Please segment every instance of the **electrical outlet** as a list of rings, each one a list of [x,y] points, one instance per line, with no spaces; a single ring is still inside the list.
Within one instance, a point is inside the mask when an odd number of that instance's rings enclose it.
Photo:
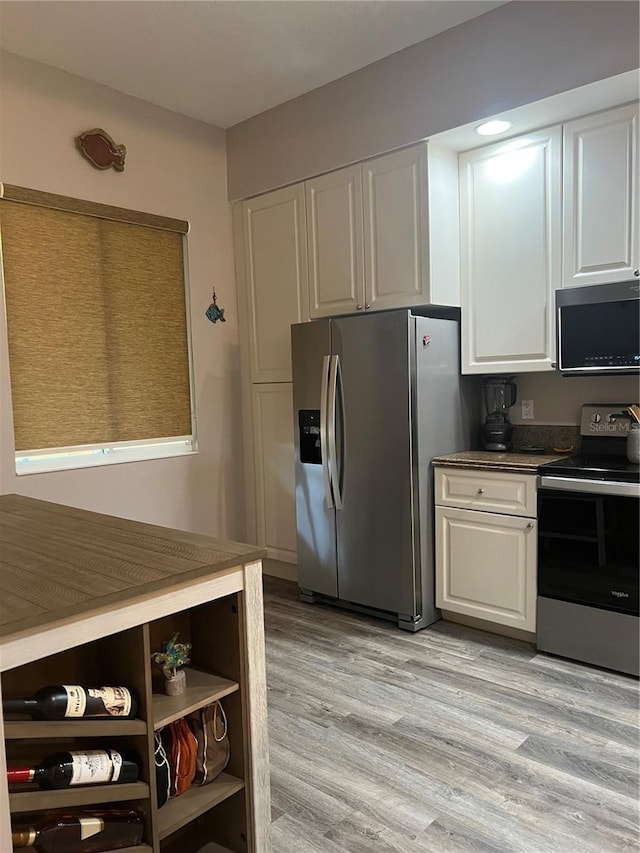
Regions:
[[[521,400],[521,412],[523,420],[530,420],[534,419],[534,404],[533,400]]]

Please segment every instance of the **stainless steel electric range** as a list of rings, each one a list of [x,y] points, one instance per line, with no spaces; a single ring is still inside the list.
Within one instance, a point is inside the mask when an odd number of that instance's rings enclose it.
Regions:
[[[627,404],[589,405],[582,407],[581,427],[582,453],[540,466],[538,488],[538,565],[537,646],[540,650],[635,675],[639,675],[639,519],[640,477],[639,466],[626,459],[626,437],[631,421],[626,412]]]

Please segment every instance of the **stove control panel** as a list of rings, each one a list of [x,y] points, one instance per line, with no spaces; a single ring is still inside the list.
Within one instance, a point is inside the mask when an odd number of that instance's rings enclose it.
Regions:
[[[632,419],[627,410],[630,403],[614,404],[586,404],[582,406],[581,425],[581,436],[610,437],[625,437],[629,431]]]

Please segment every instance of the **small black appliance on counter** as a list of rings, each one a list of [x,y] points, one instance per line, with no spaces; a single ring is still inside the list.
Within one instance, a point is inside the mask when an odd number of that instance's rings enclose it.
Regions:
[[[513,425],[509,421],[508,409],[515,404],[517,397],[517,387],[514,381],[515,376],[488,376],[483,378],[483,390],[486,413],[486,419],[482,429],[483,449],[490,451],[503,452],[512,450]]]

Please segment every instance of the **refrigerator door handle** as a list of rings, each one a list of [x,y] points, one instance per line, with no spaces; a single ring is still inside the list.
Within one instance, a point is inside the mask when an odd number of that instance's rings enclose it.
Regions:
[[[331,486],[331,481],[329,469],[329,451],[328,428],[328,403],[329,371],[332,356],[324,355],[322,362],[320,412],[320,439],[322,466],[322,474],[327,508],[332,509],[334,508]]]
[[[338,468],[338,461],[336,445],[337,413],[337,383],[339,368],[339,355],[333,355],[330,362],[329,373],[328,426],[329,457],[334,500],[336,510],[342,510],[343,504],[340,486],[340,474]]]

